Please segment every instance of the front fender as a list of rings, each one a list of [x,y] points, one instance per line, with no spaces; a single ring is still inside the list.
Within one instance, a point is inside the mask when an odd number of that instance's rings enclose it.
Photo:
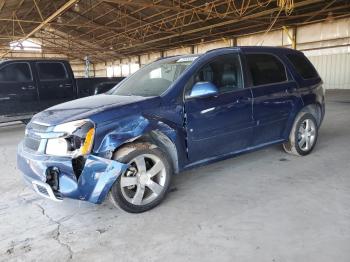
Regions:
[[[96,135],[97,140],[95,144],[94,153],[102,157],[109,158],[111,157],[110,153],[114,151],[118,147],[122,144],[136,139],[143,134],[147,132],[150,128],[150,121],[142,116],[136,116],[134,117],[128,117],[120,120],[116,122],[110,123],[96,130],[97,134]]]
[[[181,138],[181,131],[174,123],[165,121],[153,116],[149,116],[137,115],[139,116],[128,117],[106,126],[97,131],[97,137],[100,138],[95,145],[94,152],[97,155],[104,158],[110,159],[113,153],[117,148],[126,143],[131,142],[141,137],[152,133],[160,139],[161,141],[164,136],[173,144],[173,151],[176,150],[175,154],[171,154],[171,156],[174,160],[174,155],[177,155],[175,160],[176,164],[175,169],[178,170],[178,160],[182,163],[182,159],[178,159],[179,154],[184,148],[182,141],[185,141],[184,137]]]

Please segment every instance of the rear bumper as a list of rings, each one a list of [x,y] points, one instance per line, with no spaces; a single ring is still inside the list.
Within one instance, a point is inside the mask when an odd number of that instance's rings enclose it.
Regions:
[[[64,198],[69,198],[82,200],[98,204],[104,200],[115,180],[126,170],[127,165],[119,162],[91,155],[87,158],[82,172],[78,178],[75,173],[72,164],[72,159],[65,157],[56,157],[29,152],[24,149],[21,142],[18,147],[17,156],[17,163],[18,169],[22,172],[25,182],[40,195],[58,201]],[[47,183],[47,173],[53,169],[57,172],[57,189],[55,189]]]

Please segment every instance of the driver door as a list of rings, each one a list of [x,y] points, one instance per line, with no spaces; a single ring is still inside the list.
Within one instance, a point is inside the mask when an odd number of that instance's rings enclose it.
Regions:
[[[208,158],[213,158],[234,152],[241,151],[251,145],[253,125],[252,114],[252,97],[251,90],[243,87],[242,73],[240,60],[238,54],[234,53],[220,56],[205,65],[194,75],[193,84],[197,82],[209,82],[218,88],[217,94],[197,96],[186,95],[185,105],[186,117],[185,123],[188,139],[188,152],[190,162],[194,162]]]

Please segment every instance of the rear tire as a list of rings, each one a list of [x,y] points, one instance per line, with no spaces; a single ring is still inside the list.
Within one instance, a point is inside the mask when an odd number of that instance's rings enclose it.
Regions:
[[[112,187],[110,193],[111,200],[114,205],[130,213],[140,213],[151,209],[160,204],[167,194],[171,181],[173,170],[170,162],[163,151],[155,145],[146,142],[144,143],[133,143],[126,145],[120,149],[114,154],[113,159],[119,162],[125,163],[130,165],[128,169],[124,174],[120,175]]]
[[[312,152],[317,141],[318,135],[318,129],[317,122],[315,118],[312,114],[305,112],[301,112],[296,118],[292,129],[290,133],[288,142],[284,143],[283,146],[284,150],[288,153],[300,156],[304,156]]]

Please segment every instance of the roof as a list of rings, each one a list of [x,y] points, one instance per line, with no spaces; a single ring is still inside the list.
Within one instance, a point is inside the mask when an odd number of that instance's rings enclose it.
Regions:
[[[283,53],[302,53],[301,51],[285,47],[267,46],[241,46],[240,49],[244,52],[260,52]]]
[[[215,56],[217,54],[219,55],[224,53],[229,50],[235,51],[250,52],[254,52],[259,53],[257,52],[278,53],[303,53],[300,51],[289,48],[284,47],[266,46],[238,46],[236,47],[227,47],[212,49],[204,53],[192,54],[181,55],[169,56],[160,58],[155,61],[164,60],[168,60],[185,58],[194,57],[200,57],[207,54],[212,54],[213,52]]]
[[[293,52],[297,53],[301,53],[301,51],[285,47],[267,46],[238,46],[236,47],[227,47],[212,49],[206,52],[206,53],[217,52],[215,51],[226,50],[239,50],[245,52],[269,52],[273,53],[280,52],[286,52],[290,53]]]
[[[0,60],[0,63],[11,62],[15,61],[18,62],[68,62],[67,60],[61,59],[7,59],[5,60]]]
[[[330,11],[333,18],[350,16],[350,4],[348,0],[327,1],[316,0],[272,1],[205,0],[185,0],[181,1],[165,0],[139,0],[135,1],[123,0],[91,0],[87,1],[69,0],[37,0],[33,1],[19,0],[2,0],[0,4],[0,20],[1,24],[0,43],[0,49],[9,54],[16,51],[9,50],[9,43],[13,41],[27,38],[42,43],[43,49],[47,54],[60,53],[67,55],[71,59],[83,59],[87,54],[93,62],[119,59],[129,56],[172,48],[179,48],[217,39],[228,39],[257,32],[263,32],[287,26],[293,26],[326,20]],[[292,10],[287,6],[278,6],[277,3],[286,3],[293,2]]]

